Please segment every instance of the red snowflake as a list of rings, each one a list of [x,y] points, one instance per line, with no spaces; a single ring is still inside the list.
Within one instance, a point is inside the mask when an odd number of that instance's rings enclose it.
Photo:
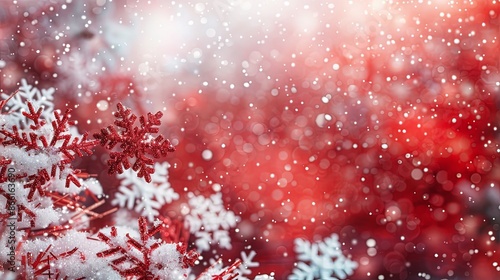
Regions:
[[[72,183],[79,187],[81,186],[75,175],[81,172],[78,170],[74,170],[64,173],[65,169],[70,169],[70,164],[77,156],[81,157],[85,154],[92,155],[92,149],[99,141],[87,139],[88,134],[86,133],[81,137],[72,137],[68,130],[75,123],[69,120],[71,109],[67,109],[63,115],[56,111],[54,113],[55,118],[51,123],[52,130],[49,137],[46,132],[46,121],[41,116],[43,108],[36,110],[30,102],[27,102],[29,112],[23,112],[24,116],[33,123],[25,130],[20,130],[15,125],[11,128],[2,128],[0,131],[6,138],[0,138],[0,143],[5,147],[13,146],[24,152],[32,152],[32,154],[45,154],[52,158],[55,156],[60,158],[57,162],[48,163],[47,168],[39,168],[36,173],[30,174],[24,173],[16,175],[17,179],[22,178],[27,178],[27,182],[23,187],[31,189],[27,199],[31,199],[37,189],[42,196],[45,193],[43,187],[51,178],[55,178],[58,168],[60,172],[60,176],[66,176],[66,188]],[[7,181],[6,172],[9,164],[13,163],[13,159],[4,156],[0,161],[0,182]]]
[[[155,138],[151,135],[159,132],[160,119],[163,115],[159,110],[156,114],[148,113],[147,117],[141,116],[139,119],[140,123],[140,127],[134,126],[137,116],[131,112],[131,110],[118,103],[117,110],[113,115],[117,118],[114,122],[115,126],[110,125],[94,135],[95,138],[99,140],[101,145],[107,149],[112,150],[118,143],[122,151],[115,151],[110,153],[110,159],[108,160],[109,174],[121,173],[125,170],[131,168],[135,171],[138,171],[137,176],[142,177],[148,182],[151,182],[151,175],[154,171],[153,166],[154,162],[152,158],[158,158],[176,150],[169,140],[160,135],[156,136]],[[128,160],[133,160],[133,164]]]
[[[111,262],[112,267],[123,277],[131,277],[135,276],[139,279],[161,279],[153,272],[167,268],[168,264],[155,262],[152,259],[153,252],[165,244],[175,244],[175,248],[180,255],[180,259],[176,261],[179,267],[186,268],[193,266],[199,255],[195,250],[187,251],[185,246],[181,243],[167,243],[161,239],[155,239],[153,236],[161,231],[165,224],[160,223],[148,229],[147,220],[145,217],[140,217],[138,222],[139,226],[140,240],[136,240],[126,233],[126,244],[121,243],[116,226],[112,228],[109,236],[101,232],[97,234],[98,239],[106,243],[111,248],[104,251],[97,253],[97,257],[104,258],[117,255],[119,257],[114,259]],[[165,262],[169,262],[173,260],[165,260]]]

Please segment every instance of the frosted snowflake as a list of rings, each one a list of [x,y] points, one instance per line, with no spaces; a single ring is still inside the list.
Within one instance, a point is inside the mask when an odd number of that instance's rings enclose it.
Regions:
[[[158,210],[165,204],[173,201],[179,199],[179,194],[174,191],[168,181],[168,168],[171,166],[165,161],[164,163],[155,163],[154,167],[155,171],[151,176],[151,182],[149,183],[143,178],[137,177],[136,172],[131,169],[126,170],[121,174],[117,175],[118,179],[122,179],[118,192],[112,202],[113,205],[117,205],[120,207],[125,207],[129,209],[133,209],[142,215],[147,216],[149,221],[152,222],[159,213]]]
[[[114,226],[110,228],[104,229],[97,233],[96,239],[105,243],[108,248],[96,254],[98,258],[105,259],[113,269],[117,271],[123,279],[185,279],[189,268],[194,265],[199,256],[199,254],[193,250],[188,251],[183,243],[169,243],[153,236],[165,226],[161,222],[150,227],[147,222],[145,217],[140,217],[138,224],[138,232],[128,228]]]
[[[0,182],[6,182],[6,172],[9,164],[15,166],[14,177],[25,180],[24,187],[30,189],[27,199],[31,199],[36,191],[43,195],[46,188],[46,183],[52,179],[61,179],[65,181],[64,188],[68,189],[72,183],[80,188],[81,184],[77,179],[77,175],[81,171],[72,168],[72,163],[77,157],[81,157],[85,154],[89,155],[93,153],[92,149],[99,141],[87,139],[88,134],[74,136],[71,129],[75,124],[70,118],[72,109],[67,109],[63,114],[59,110],[53,111],[52,107],[48,108],[54,116],[44,117],[44,111],[42,107],[38,108],[32,104],[37,103],[43,103],[44,96],[39,96],[35,92],[30,100],[26,101],[26,105],[17,111],[5,114],[1,117],[11,117],[18,113],[22,113],[22,125],[17,127],[19,120],[10,118],[16,123],[11,127],[7,121],[0,124],[0,167]],[[19,94],[13,94],[5,104],[9,104]],[[32,89],[29,85],[25,87]]]
[[[293,274],[288,277],[289,280],[301,280],[305,279],[310,280],[317,279],[330,280],[345,279],[347,276],[352,275],[357,266],[357,262],[351,260],[345,257],[341,250],[337,234],[333,234],[323,241],[313,243],[299,238],[295,239],[295,247],[294,249],[297,254],[298,262],[295,269],[293,270]]]
[[[26,118],[22,115],[26,108],[26,101],[30,101],[35,108],[43,108],[43,111],[41,115],[41,119],[48,120],[53,118],[53,113],[54,109],[53,100],[54,88],[42,89],[41,90],[33,86],[28,84],[26,80],[22,78],[20,87],[17,93],[12,96],[6,104],[4,109],[9,112],[2,116],[4,122],[7,127],[17,126],[18,128],[22,128],[26,126],[25,122]],[[1,98],[5,100],[9,98],[10,94],[2,93]]]
[[[186,225],[190,230],[191,233],[195,235],[196,239],[195,243],[199,251],[205,251],[210,249],[210,245],[217,244],[220,248],[231,249],[231,241],[229,235],[229,229],[236,226],[236,224],[239,220],[239,217],[232,212],[225,209],[222,201],[222,193],[217,193],[212,195],[208,198],[201,196],[196,196],[192,193],[188,193],[190,210],[186,217],[185,216]]]

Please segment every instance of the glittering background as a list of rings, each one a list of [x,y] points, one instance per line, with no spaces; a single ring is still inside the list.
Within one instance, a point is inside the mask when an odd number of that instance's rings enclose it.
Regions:
[[[500,199],[499,121],[500,89],[500,3],[495,0],[335,1],[255,1],[233,0],[183,1],[73,0],[13,1],[1,0],[0,5],[0,80],[2,92],[12,92],[23,77],[40,87],[57,87],[56,107],[76,106],[74,113],[82,130],[93,130],[112,121],[110,113],[120,101],[137,112],[164,111],[164,132],[178,148],[169,158],[171,185],[180,193],[190,191],[207,195],[221,189],[228,208],[242,218],[232,236],[234,250],[214,252],[226,258],[235,258],[247,245],[256,251],[261,273],[275,272],[278,280],[290,274],[294,264],[293,240],[299,237],[316,241],[337,232],[343,244],[342,251],[360,264],[352,279],[491,279],[499,277]],[[116,190],[116,180],[106,174],[103,159],[97,156],[79,164],[91,173],[96,173],[110,195]],[[183,208],[183,201],[164,206],[164,215],[178,218]]]

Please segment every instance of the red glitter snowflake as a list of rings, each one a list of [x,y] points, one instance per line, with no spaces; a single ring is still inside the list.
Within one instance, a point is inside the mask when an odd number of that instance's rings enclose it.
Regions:
[[[43,108],[35,109],[31,102],[27,102],[29,112],[22,112],[28,122],[33,122],[28,128],[21,130],[15,125],[11,128],[5,127],[0,128],[0,133],[5,136],[0,138],[0,142],[3,147],[3,157],[0,161],[0,182],[7,182],[6,172],[9,164],[16,164],[16,168],[20,171],[16,174],[16,179],[26,178],[27,182],[23,187],[31,189],[27,199],[31,199],[37,190],[42,196],[44,192],[43,186],[52,179],[65,179],[67,189],[72,183],[79,187],[80,184],[76,177],[80,171],[71,169],[71,162],[77,157],[82,157],[84,153],[88,155],[92,154],[92,149],[99,141],[87,139],[88,134],[86,133],[80,137],[75,137],[68,131],[74,122],[70,121],[70,117],[71,109],[67,109],[62,115],[57,111],[54,112],[54,118],[50,127],[45,119],[41,118]],[[59,175],[57,175],[59,169]]]
[[[100,133],[94,134],[94,137],[99,140],[101,145],[107,149],[111,150],[118,144],[122,151],[114,151],[110,153],[110,159],[108,160],[109,174],[121,173],[125,170],[130,168],[138,172],[136,176],[144,178],[147,182],[151,182],[151,175],[154,171],[154,162],[152,158],[158,158],[162,156],[166,156],[168,152],[173,152],[175,149],[169,140],[160,135],[154,137],[150,134],[155,134],[159,132],[160,118],[164,115],[159,111],[155,114],[149,113],[145,116],[139,117],[140,126],[134,126],[137,116],[131,112],[131,109],[125,107],[120,102],[114,115],[116,119],[114,123],[115,127],[111,125],[106,128],[101,129]]]

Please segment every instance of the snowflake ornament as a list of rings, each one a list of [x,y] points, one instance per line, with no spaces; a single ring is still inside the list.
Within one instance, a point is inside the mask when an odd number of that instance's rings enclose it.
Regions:
[[[101,145],[107,149],[112,150],[118,143],[120,150],[110,152],[110,159],[108,160],[109,174],[122,173],[126,170],[131,168],[137,172],[137,176],[145,179],[146,182],[152,182],[151,175],[154,171],[153,165],[154,163],[153,158],[158,158],[166,155],[170,152],[176,151],[170,142],[161,135],[154,137],[151,135],[159,132],[159,127],[163,114],[159,111],[155,114],[149,113],[145,116],[139,117],[140,126],[135,126],[135,122],[137,117],[131,110],[118,103],[117,110],[113,115],[117,118],[114,122],[115,126],[110,125],[106,128],[101,129],[100,133],[94,134],[94,137],[99,140]]]
[[[186,226],[190,229],[190,231],[196,238],[195,242],[199,252],[205,251],[210,249],[211,244],[218,244],[219,247],[225,249],[231,249],[231,241],[229,235],[229,230],[234,227],[235,227],[240,218],[231,211],[226,210],[223,204],[221,192],[214,194],[207,198],[203,196],[196,196],[192,193],[188,193],[190,210],[185,217]]]
[[[71,162],[78,157],[82,157],[84,154],[92,155],[92,148],[99,143],[95,140],[87,139],[88,134],[74,137],[69,131],[70,126],[75,125],[69,118],[72,110],[68,109],[62,114],[57,111],[53,112],[54,117],[47,122],[42,117],[43,109],[34,107],[32,103],[27,102],[28,112],[22,113],[27,120],[28,128],[20,129],[15,125],[11,128],[4,126],[0,128],[0,144],[0,154],[2,155],[0,171],[0,182],[7,182],[6,174],[9,165],[15,166],[16,179],[26,179],[24,187],[30,189],[27,199],[31,199],[37,190],[42,196],[45,192],[44,188],[51,179],[65,179],[65,187],[69,188],[71,183],[79,187],[81,183],[76,179],[80,171],[72,169]]]
[[[3,118],[0,124],[0,205],[6,205],[0,208],[0,243],[12,245],[12,251],[16,254],[8,271],[17,270],[18,277],[29,279],[123,279],[194,279],[190,268],[199,262],[199,252],[187,249],[189,234],[195,234],[197,247],[207,251],[213,243],[224,249],[231,249],[230,231],[240,218],[224,207],[221,192],[208,197],[188,194],[190,211],[184,220],[173,220],[159,215],[160,207],[180,198],[168,181],[168,162],[154,163],[153,159],[161,157],[174,150],[170,142],[161,135],[151,136],[159,131],[161,112],[139,118],[139,126],[134,125],[137,117],[119,103],[114,126],[108,126],[95,135],[95,139],[88,139],[88,133],[80,135],[74,123],[70,120],[71,110],[67,109],[64,113],[51,109],[51,116],[44,116],[44,110],[34,101],[27,101],[21,114],[24,119],[21,124],[8,124]],[[101,218],[118,210],[114,208],[102,213],[93,212],[96,208],[104,204],[105,190],[98,180],[72,167],[74,160],[93,153],[93,148],[99,143],[109,149],[119,146],[118,151],[112,151],[108,164],[111,173],[116,173],[121,182],[119,190],[111,204],[124,208],[133,209],[141,215],[137,226],[129,227],[119,226],[97,229],[95,235],[89,221]],[[250,269],[259,265],[253,259],[255,255],[253,251],[248,254],[242,252],[241,259],[226,267],[219,261],[196,279],[217,279],[221,280],[244,279],[252,273]],[[13,94],[0,103],[0,110],[7,107],[17,94]],[[23,81],[25,89],[36,99],[41,97]],[[2,263],[11,262],[9,255],[0,256]],[[10,277],[12,273],[0,270],[0,276]],[[10,228],[14,222],[17,232],[13,235]],[[2,117],[14,112],[2,113]]]
[[[154,168],[154,172],[151,176],[151,181],[147,182],[144,178],[140,178],[130,169],[125,171],[117,176],[121,180],[121,184],[115,198],[111,203],[122,208],[134,209],[134,210],[142,215],[147,217],[150,222],[153,222],[155,218],[159,215],[159,209],[165,204],[173,201],[179,199],[179,194],[174,191],[168,180],[168,168],[171,166],[166,162],[162,163],[155,163]]]
[[[331,280],[346,279],[347,276],[352,275],[357,267],[357,262],[351,260],[345,257],[341,250],[337,234],[333,234],[329,237],[325,238],[325,241],[312,243],[306,240],[299,238],[295,239],[295,247],[294,249],[297,254],[298,263],[292,274],[287,278],[290,280],[309,280],[318,279]]]

